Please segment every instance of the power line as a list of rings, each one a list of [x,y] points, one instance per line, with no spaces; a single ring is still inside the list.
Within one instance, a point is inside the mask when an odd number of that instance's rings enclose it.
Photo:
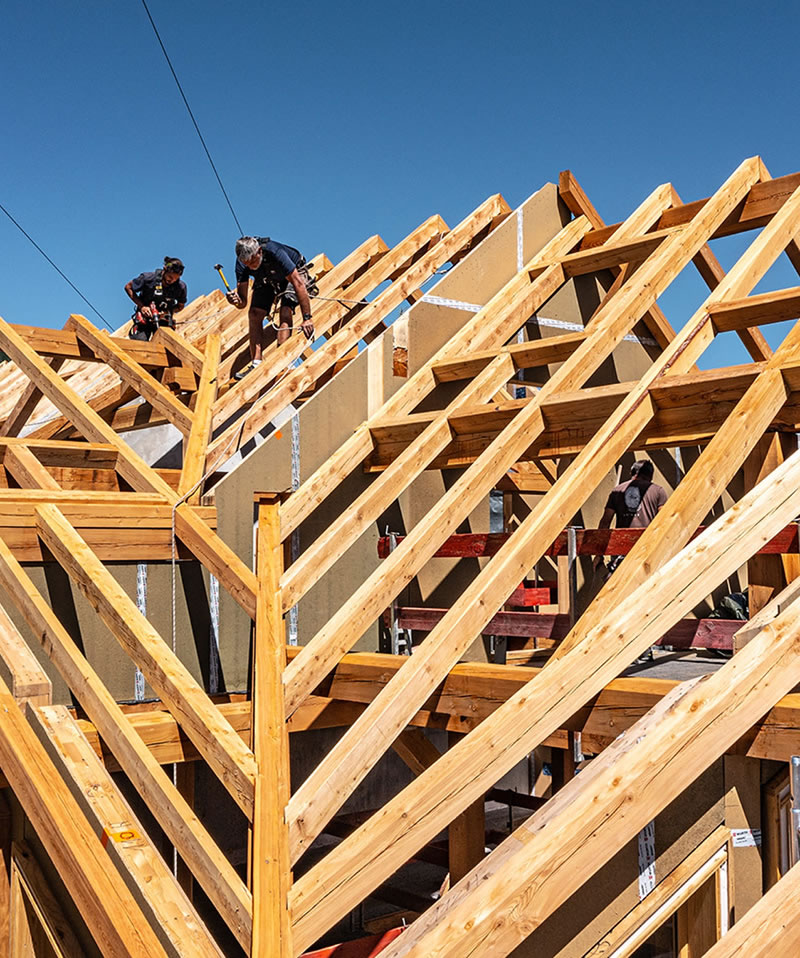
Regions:
[[[142,0],[143,6],[179,91],[202,145],[221,190],[241,235],[245,234],[235,212],[210,153],[177,75],[147,4],[146,0]]]
[[[89,307],[105,324],[113,332],[113,328],[104,317],[87,298],[64,273],[26,231],[4,206],[0,203],[0,209],[30,242]]]

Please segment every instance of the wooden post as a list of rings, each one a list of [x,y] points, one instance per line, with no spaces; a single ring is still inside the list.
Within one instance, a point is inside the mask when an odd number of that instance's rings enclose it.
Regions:
[[[288,907],[288,893],[291,882],[286,808],[289,797],[289,756],[288,735],[284,713],[282,677],[286,662],[284,629],[281,608],[280,578],[282,570],[282,552],[279,517],[280,495],[258,494],[257,572],[258,584],[253,656],[252,700],[252,746],[257,765],[251,858],[252,868],[253,920],[251,956],[271,955],[275,958],[293,958],[291,923]]]
[[[451,822],[448,828],[448,846],[450,887],[455,884],[483,859],[485,852],[485,809],[484,796],[482,795]],[[460,733],[448,732],[448,739],[451,746],[463,737]]]

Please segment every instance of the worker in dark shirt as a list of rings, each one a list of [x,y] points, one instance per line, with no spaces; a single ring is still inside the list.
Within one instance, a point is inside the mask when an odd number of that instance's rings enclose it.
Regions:
[[[125,291],[136,307],[128,337],[139,340],[149,340],[160,324],[174,328],[173,314],[178,312],[185,306],[187,299],[187,286],[180,278],[184,271],[184,265],[181,260],[173,257],[164,257],[164,267],[151,272],[142,272],[124,286]]]
[[[297,249],[264,237],[241,237],[236,244],[236,290],[227,294],[228,302],[242,310],[247,304],[249,279],[253,278],[253,290],[248,316],[251,363],[235,375],[239,380],[261,363],[264,338],[264,322],[275,302],[279,300],[279,322],[276,340],[280,346],[289,338],[292,329],[294,308],[299,304],[302,315],[301,328],[307,338],[312,339],[314,334],[310,300],[318,291],[308,272],[305,259]]]
[[[646,528],[666,502],[667,494],[663,487],[653,482],[654,469],[651,460],[642,460],[633,463],[631,470],[631,479],[614,487],[609,495],[604,512],[599,524],[599,529],[610,528],[612,520],[616,519],[616,528]],[[613,572],[622,560],[622,556],[613,556],[606,568],[609,573]],[[595,556],[594,567],[598,568],[603,562],[603,555]]]

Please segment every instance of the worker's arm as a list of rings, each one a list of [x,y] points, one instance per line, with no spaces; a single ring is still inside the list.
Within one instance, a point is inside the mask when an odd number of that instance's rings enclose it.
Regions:
[[[611,523],[614,517],[615,513],[613,509],[607,506],[605,509],[598,525],[598,529],[607,529],[611,527]],[[603,564],[605,556],[602,554],[594,556],[594,568],[597,569]]]
[[[303,318],[301,325],[303,331],[307,337],[312,337],[314,330],[313,322],[311,319],[311,306],[306,286],[296,268],[288,274],[287,279],[294,287],[301,310]]]
[[[124,287],[125,292],[139,310],[146,316],[152,316],[152,312],[149,306],[145,305],[140,299],[138,295],[134,292],[132,286],[134,280],[130,280]]]
[[[226,294],[226,300],[239,309],[244,309],[247,303],[249,280],[245,279],[244,281],[238,283],[235,290]]]
[[[174,313],[180,312],[185,306],[187,304],[183,303],[177,303],[177,304],[173,306],[172,311]]]

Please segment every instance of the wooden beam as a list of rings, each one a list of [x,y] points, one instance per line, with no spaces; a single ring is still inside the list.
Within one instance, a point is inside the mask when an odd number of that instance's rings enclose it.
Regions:
[[[80,910],[89,930],[103,954],[110,958],[167,956],[166,952],[117,873],[108,869],[106,853],[24,717],[5,683],[0,680],[0,706],[3,712],[3,721],[0,725],[0,767],[58,871],[69,893]]]
[[[90,347],[96,355],[118,374],[123,381],[133,388],[156,409],[163,414],[187,437],[191,431],[192,421],[192,412],[164,386],[154,378],[138,363],[112,338],[92,325],[85,317],[75,314],[70,316],[68,323],[78,337]]]
[[[198,388],[191,431],[185,445],[183,467],[177,492],[179,497],[193,503],[199,502],[200,484],[205,472],[205,461],[206,451],[211,434],[211,425],[213,406],[218,391],[218,371],[220,356],[220,338],[218,334],[210,334],[206,342],[206,351]]]
[[[712,232],[711,239],[765,226],[781,208],[800,184],[800,173],[793,173],[783,177],[755,182],[742,202],[738,204],[721,225]],[[695,216],[705,208],[709,202],[708,198],[672,207],[664,211],[653,229],[678,229],[693,220]],[[580,242],[583,249],[601,245],[618,230],[620,224],[613,224],[593,231]],[[759,162],[759,176],[763,175],[763,164]]]
[[[746,329],[759,325],[768,324],[796,319],[800,316],[800,287],[753,295],[715,305],[710,313],[714,325],[718,332]]]
[[[142,671],[152,687],[164,701],[242,811],[252,821],[255,766],[253,755],[209,700],[207,695],[170,648],[66,519],[54,505],[37,507],[40,535],[115,637]]]
[[[0,538],[0,583],[17,607],[36,637],[47,649],[50,658],[133,784],[183,858],[190,863],[193,872],[226,923],[243,947],[249,947],[251,928],[251,900],[248,890],[142,740],[131,727],[129,720],[81,653],[68,633],[32,581]],[[0,766],[13,790],[20,798],[15,776],[0,759]],[[19,716],[48,766],[53,767],[27,722]],[[71,817],[88,825],[70,795],[74,810]],[[41,783],[37,793],[43,797],[48,794],[47,784]],[[109,871],[103,851],[102,865],[104,873]],[[52,770],[60,785],[66,790],[63,780]],[[35,826],[38,819],[25,808]],[[154,954],[162,954],[160,944]],[[140,916],[138,922],[148,928]]]
[[[604,224],[598,213],[571,172],[567,170],[559,174],[558,193],[575,216],[585,215],[595,229],[602,228]],[[646,326],[652,333],[659,346],[663,348],[674,338],[675,333],[671,325],[657,304],[653,304],[645,313],[643,319]],[[611,271],[616,283],[622,284],[629,276],[629,268],[612,266]],[[674,200],[675,194],[671,184],[666,184],[661,188],[665,196],[667,194]],[[608,294],[613,294],[616,290],[613,285]]]
[[[13,409],[5,419],[0,426],[0,436],[7,437],[14,437],[19,435],[42,398],[42,392],[34,382],[29,382],[20,395]],[[64,362],[63,358],[54,357],[49,362],[50,367],[56,374]]]
[[[221,952],[149,837],[80,730],[76,722],[64,706],[51,706],[32,710],[30,719],[37,736],[61,774],[117,869],[121,873],[137,903],[166,948],[172,948],[176,954],[190,954],[205,958],[221,958]]]
[[[285,664],[285,632],[282,615],[280,588],[282,561],[279,521],[279,496],[261,495],[258,500],[258,524],[257,565],[259,586],[253,658],[253,749],[257,766],[253,826],[253,933],[251,951],[253,958],[268,954],[277,958],[293,958],[291,924],[288,906],[288,893],[291,882],[291,871],[285,811],[290,792],[288,735],[284,713],[281,678]]]
[[[52,697],[52,683],[4,608],[0,607],[0,658],[2,662],[3,680],[7,683],[14,698],[20,705],[29,702],[33,705],[43,705],[50,704]]]
[[[726,844],[730,839],[730,830],[720,825],[677,865],[626,915],[611,929],[585,954],[584,958],[603,958],[623,947],[630,953],[649,938],[658,927],[696,892],[700,885],[715,874],[727,858]]]
[[[61,488],[54,478],[31,451],[21,444],[17,444],[6,447],[3,457],[3,465],[14,477],[21,487],[48,490],[60,490]]]

